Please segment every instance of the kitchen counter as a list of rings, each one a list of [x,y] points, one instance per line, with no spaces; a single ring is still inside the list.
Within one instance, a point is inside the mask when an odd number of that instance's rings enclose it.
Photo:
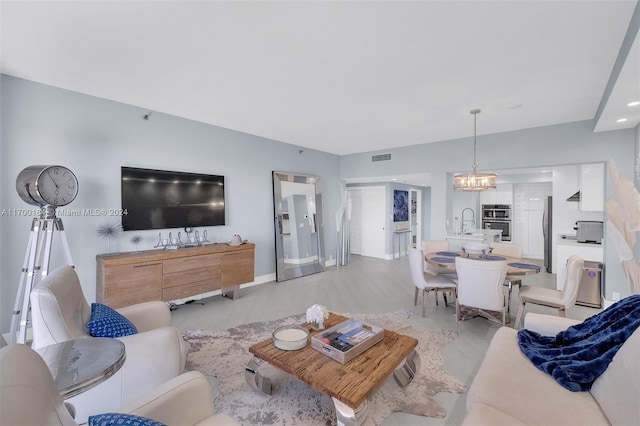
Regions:
[[[468,242],[483,243],[500,242],[501,240],[502,230],[475,229],[471,229],[461,234],[459,233],[450,233],[445,237],[449,242],[449,249],[453,251],[460,251],[462,248],[462,244]]]
[[[591,247],[602,247],[602,244],[577,242],[579,241],[572,239],[564,239],[560,237],[562,236],[558,236],[557,241],[557,245],[577,246],[578,247],[584,246]]]

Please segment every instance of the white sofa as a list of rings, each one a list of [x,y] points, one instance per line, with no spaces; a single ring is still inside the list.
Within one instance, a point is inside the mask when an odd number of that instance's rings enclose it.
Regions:
[[[597,378],[590,392],[571,392],[560,385],[549,375],[539,370],[521,353],[517,340],[517,330],[503,326],[495,334],[483,361],[468,391],[466,405],[468,411],[462,425],[636,425],[640,424],[640,328],[630,337],[617,353],[603,374]],[[546,335],[554,335],[579,321],[554,316],[529,313],[525,318],[525,328]]]

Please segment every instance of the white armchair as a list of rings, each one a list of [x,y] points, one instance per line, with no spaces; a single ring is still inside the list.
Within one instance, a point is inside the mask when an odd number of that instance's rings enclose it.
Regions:
[[[176,328],[170,326],[170,310],[166,304],[158,301],[139,304],[116,310],[134,324],[139,333],[118,338],[125,344],[126,361],[120,370],[113,376],[99,385],[79,395],[69,399],[77,408],[77,419],[83,421],[89,413],[109,411],[182,373],[184,369],[188,347],[181,334]],[[33,339],[32,348],[38,348],[69,340],[90,337],[86,328],[91,313],[91,309],[84,296],[75,270],[68,266],[61,266],[45,277],[36,285],[31,294]]]
[[[44,362],[36,352],[25,345],[13,344],[0,349],[0,424],[15,426],[50,425],[61,425],[78,426],[78,421],[72,416],[73,408],[62,400],[57,390],[52,376]],[[215,414],[211,387],[205,377],[199,372],[189,372],[177,376],[124,405],[110,410],[112,412],[131,414],[152,419],[167,425],[238,425],[236,421],[224,414]],[[104,412],[91,412],[90,415],[104,414]]]

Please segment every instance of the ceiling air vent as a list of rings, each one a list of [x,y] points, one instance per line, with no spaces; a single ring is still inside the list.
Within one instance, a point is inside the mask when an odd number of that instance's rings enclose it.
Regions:
[[[373,155],[371,161],[374,162],[387,161],[391,160],[391,155],[392,154],[389,153],[385,154]]]

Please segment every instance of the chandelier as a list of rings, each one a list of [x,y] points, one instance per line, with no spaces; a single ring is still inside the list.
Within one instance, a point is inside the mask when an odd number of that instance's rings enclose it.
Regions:
[[[470,174],[466,174],[456,175],[454,178],[454,190],[478,192],[496,188],[496,174],[488,173],[476,173],[477,166],[476,161],[476,121],[477,115],[482,111],[479,109],[474,109],[469,112],[474,115],[474,145],[473,166],[472,164],[473,172]]]

